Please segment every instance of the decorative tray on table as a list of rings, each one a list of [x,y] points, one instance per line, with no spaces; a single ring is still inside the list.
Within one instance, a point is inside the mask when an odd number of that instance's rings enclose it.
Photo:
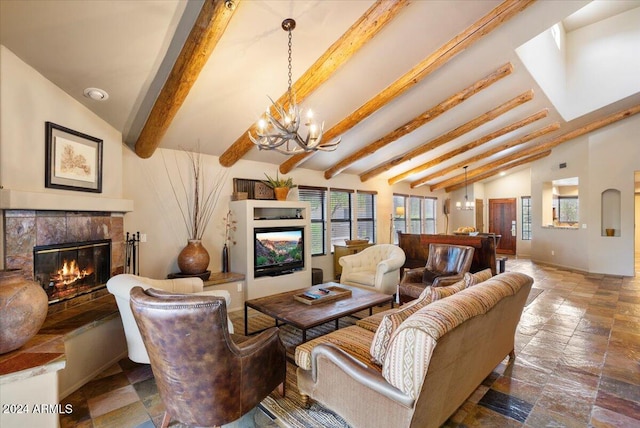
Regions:
[[[351,296],[351,290],[336,286],[328,286],[324,287],[314,288],[293,296],[295,300],[310,305],[324,303]]]

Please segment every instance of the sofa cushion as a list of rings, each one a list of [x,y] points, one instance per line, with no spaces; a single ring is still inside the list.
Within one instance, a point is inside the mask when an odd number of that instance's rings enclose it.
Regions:
[[[426,298],[430,299],[423,304],[428,304],[431,300],[430,293],[430,287],[426,287],[418,297],[418,298],[414,300],[404,304],[399,307],[386,310],[375,314],[357,321],[356,320],[356,325],[371,331],[375,333],[377,330],[384,316],[395,313],[410,307],[415,304],[420,304],[418,305],[425,306],[419,303],[417,303]]]
[[[466,289],[448,298],[436,301],[416,312],[398,327],[391,338],[386,358],[383,365],[382,375],[391,384],[414,398],[418,396],[428,368],[432,353],[440,338],[467,320],[475,316],[484,314],[502,299],[515,294],[527,281],[522,280],[523,275],[514,273],[508,278],[497,277],[480,285]]]
[[[372,283],[372,278],[376,277],[375,276],[376,272],[375,270],[361,270],[357,271],[353,271],[349,273],[348,278],[349,283],[354,283],[366,286],[373,288],[375,284]]]
[[[415,302],[415,300],[398,307],[379,312],[367,317],[356,321],[356,325],[360,327],[375,333],[377,330],[384,316],[394,313]]]
[[[384,315],[377,330],[371,345],[371,356],[378,364],[383,364],[391,337],[399,325],[411,315],[430,303],[453,295],[467,288],[467,282],[463,279],[449,286],[435,287],[426,287],[420,297],[407,305],[405,309]]]
[[[337,346],[358,360],[379,372],[381,371],[381,366],[372,362],[369,351],[370,345],[373,339],[374,333],[357,326],[352,326],[340,329],[297,346],[295,350],[295,361],[298,367],[307,370],[311,370],[311,352],[314,347],[323,343],[330,343]]]
[[[493,276],[490,267],[481,271],[474,273],[465,273],[465,280],[467,283],[467,287],[475,285],[485,281],[489,279]]]
[[[382,364],[384,360],[390,339],[393,333],[398,326],[411,315],[427,305],[432,301],[431,293],[429,293],[428,286],[418,299],[405,305],[399,310],[389,313],[383,316],[371,343],[370,352],[374,362]]]
[[[457,293],[467,288],[467,282],[463,279],[455,283],[447,286],[435,287],[429,287],[431,291],[431,301],[439,300]]]

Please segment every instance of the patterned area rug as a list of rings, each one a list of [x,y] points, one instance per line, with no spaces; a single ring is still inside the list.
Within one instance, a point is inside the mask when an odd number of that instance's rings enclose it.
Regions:
[[[275,392],[261,402],[261,409],[270,415],[279,426],[286,428],[348,428],[349,426],[340,416],[333,412],[312,401],[309,408],[304,407],[297,387],[296,368],[294,361],[295,347],[301,343],[302,331],[289,325],[280,325],[280,336],[287,349],[287,366],[285,398]],[[260,330],[274,326],[274,319],[256,312],[252,311],[249,318],[250,331]],[[335,324],[331,322],[307,331],[308,340],[329,333],[335,329]],[[231,315],[235,331],[240,332],[244,331],[244,321],[240,311]],[[544,290],[539,288],[532,288],[526,302],[525,306],[533,302]],[[355,324],[356,318],[347,317],[340,320],[340,329]],[[368,316],[368,310],[354,315],[360,318]],[[374,313],[388,309],[388,306],[374,308]]]
[[[532,303],[544,290],[545,289],[543,289],[532,287],[526,301],[525,306],[525,307]]]
[[[263,410],[275,417],[273,421],[284,428],[348,428],[349,426],[340,416],[312,401],[310,407],[304,408],[297,384],[296,371],[297,367],[294,362],[295,347],[302,342],[302,331],[296,328],[288,325],[280,325],[280,336],[287,349],[287,364],[285,397],[281,397],[276,391],[262,401],[261,406]],[[250,332],[274,326],[274,319],[252,311],[249,318]],[[307,340],[329,333],[335,329],[335,322],[330,322],[307,331]],[[239,311],[231,315],[235,331],[239,332],[244,331],[243,321]],[[352,317],[347,317],[340,320],[339,328],[355,324],[356,318]],[[368,311],[364,311],[355,315],[359,318],[369,316]],[[380,311],[388,309],[388,305],[374,309],[374,313]]]

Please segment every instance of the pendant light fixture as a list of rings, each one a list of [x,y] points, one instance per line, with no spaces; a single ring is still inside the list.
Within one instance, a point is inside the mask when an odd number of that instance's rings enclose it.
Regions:
[[[473,201],[469,201],[468,197],[467,186],[467,170],[468,166],[464,166],[465,182],[465,190],[464,203],[460,202],[461,201],[456,202],[456,208],[459,210],[473,210],[474,208],[474,203]]]
[[[302,137],[299,132],[300,122],[300,109],[295,100],[295,94],[292,89],[292,32],[296,25],[295,19],[287,18],[282,23],[282,29],[288,32],[288,88],[287,92],[288,98],[288,110],[283,106],[278,104],[268,97],[276,114],[272,114],[271,107],[267,108],[264,116],[258,121],[256,137],[248,133],[250,140],[261,150],[273,150],[288,155],[314,151],[334,151],[341,140],[339,138],[333,142],[322,144],[322,140],[324,123],[319,124],[314,120],[312,111],[307,109],[305,125],[307,129],[306,137]]]

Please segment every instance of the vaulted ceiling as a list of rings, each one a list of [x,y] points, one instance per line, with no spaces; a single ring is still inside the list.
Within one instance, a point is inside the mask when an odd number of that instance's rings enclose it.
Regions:
[[[124,134],[123,140],[142,157],[151,156],[156,148],[193,148],[218,157],[224,166],[233,165],[239,158],[278,164],[283,174],[300,167],[323,171],[327,180],[342,173],[358,174],[363,181],[375,178],[450,191],[462,185],[462,167],[469,164],[469,181],[485,180],[506,169],[517,168],[549,154],[555,146],[640,111],[640,92],[636,89],[570,121],[564,119],[521,61],[516,49],[564,19],[566,31],[577,31],[604,19],[619,19],[622,14],[631,14],[632,29],[640,33],[640,0],[607,2],[593,14],[572,15],[590,1],[505,1],[235,0],[229,1],[133,0],[129,1],[1,0],[0,5],[0,43]],[[324,121],[325,141],[340,137],[342,141],[336,151],[289,157],[273,152],[258,151],[246,136],[269,103],[267,96],[278,99],[287,88],[287,34],[279,26],[289,16],[298,22],[293,34],[293,80],[298,100]],[[84,88],[97,87],[109,92],[108,100],[100,102],[83,97]]]

